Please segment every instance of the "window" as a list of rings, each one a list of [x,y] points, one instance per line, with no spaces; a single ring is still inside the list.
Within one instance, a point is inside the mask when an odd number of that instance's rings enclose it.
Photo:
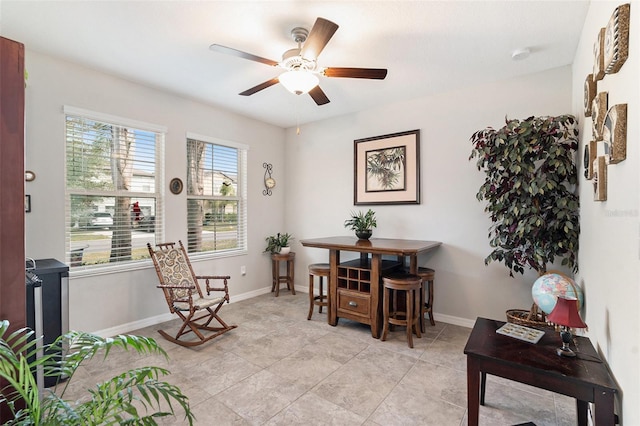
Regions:
[[[246,250],[246,168],[247,148],[243,145],[221,141],[216,141],[203,136],[187,135],[187,181],[188,253],[228,253]]]
[[[162,193],[160,184],[162,176],[162,157],[165,129],[157,126],[72,108],[65,107],[66,145],[66,216],[67,260],[72,269],[90,269],[102,266],[135,262],[150,257],[145,243],[155,244],[156,238],[162,235]]]

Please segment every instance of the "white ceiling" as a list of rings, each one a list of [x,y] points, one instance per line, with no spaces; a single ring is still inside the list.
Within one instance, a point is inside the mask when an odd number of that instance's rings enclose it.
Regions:
[[[47,54],[153,87],[162,89],[283,127],[289,127],[370,108],[379,105],[554,68],[572,63],[588,7],[589,1],[305,1],[33,1],[0,0],[0,35],[23,43],[31,50]],[[388,68],[388,77],[383,81],[321,77],[320,86],[332,102],[318,107],[308,95],[296,96],[277,84],[249,97],[237,95],[242,91],[277,76],[282,70],[259,63],[210,51],[209,44],[216,43],[278,61],[284,51],[296,47],[290,35],[291,29],[299,25],[310,29],[318,16],[336,22],[340,27],[319,57],[320,66]],[[532,53],[526,60],[511,60],[511,52],[520,47],[529,47]]]

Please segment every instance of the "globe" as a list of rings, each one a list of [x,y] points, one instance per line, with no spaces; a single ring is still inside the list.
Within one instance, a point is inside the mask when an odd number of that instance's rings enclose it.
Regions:
[[[541,310],[547,314],[550,314],[556,305],[557,297],[562,296],[566,298],[573,298],[578,300],[578,309],[582,308],[584,300],[582,291],[575,283],[572,279],[562,274],[556,273],[548,273],[539,277],[534,283],[532,287],[532,296],[534,301]]]

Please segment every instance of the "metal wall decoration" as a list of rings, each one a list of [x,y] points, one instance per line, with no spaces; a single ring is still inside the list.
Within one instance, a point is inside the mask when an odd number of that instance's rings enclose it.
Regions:
[[[264,169],[265,167],[264,182],[265,188],[262,192],[264,196],[272,196],[272,188],[274,188],[276,184],[275,180],[272,176],[272,164],[264,162],[263,165]]]
[[[615,9],[605,29],[604,46],[604,69],[607,74],[612,74],[618,72],[628,57],[629,32],[630,4],[623,4]]]

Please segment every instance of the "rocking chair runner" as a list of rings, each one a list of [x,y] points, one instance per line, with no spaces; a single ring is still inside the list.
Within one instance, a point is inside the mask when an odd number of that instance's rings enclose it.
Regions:
[[[181,241],[178,241],[179,247],[175,247],[175,243],[167,243],[157,244],[158,249],[154,250],[148,242],[147,246],[155,267],[160,283],[157,287],[162,289],[171,312],[177,314],[184,322],[174,337],[162,330],[158,331],[165,339],[183,346],[196,346],[206,342],[237,327],[237,325],[228,325],[219,317],[218,313],[225,301],[229,302],[228,286],[227,281],[231,276],[196,276],[191,265],[185,249]],[[181,336],[191,332],[197,336],[197,340],[180,340]],[[214,280],[223,280],[224,287],[211,287],[210,283]],[[204,280],[207,295],[204,295],[198,281]],[[211,292],[224,292],[223,296],[216,297],[210,296]],[[214,318],[222,326],[214,327],[209,325]],[[214,333],[206,335],[200,331],[205,330]]]

